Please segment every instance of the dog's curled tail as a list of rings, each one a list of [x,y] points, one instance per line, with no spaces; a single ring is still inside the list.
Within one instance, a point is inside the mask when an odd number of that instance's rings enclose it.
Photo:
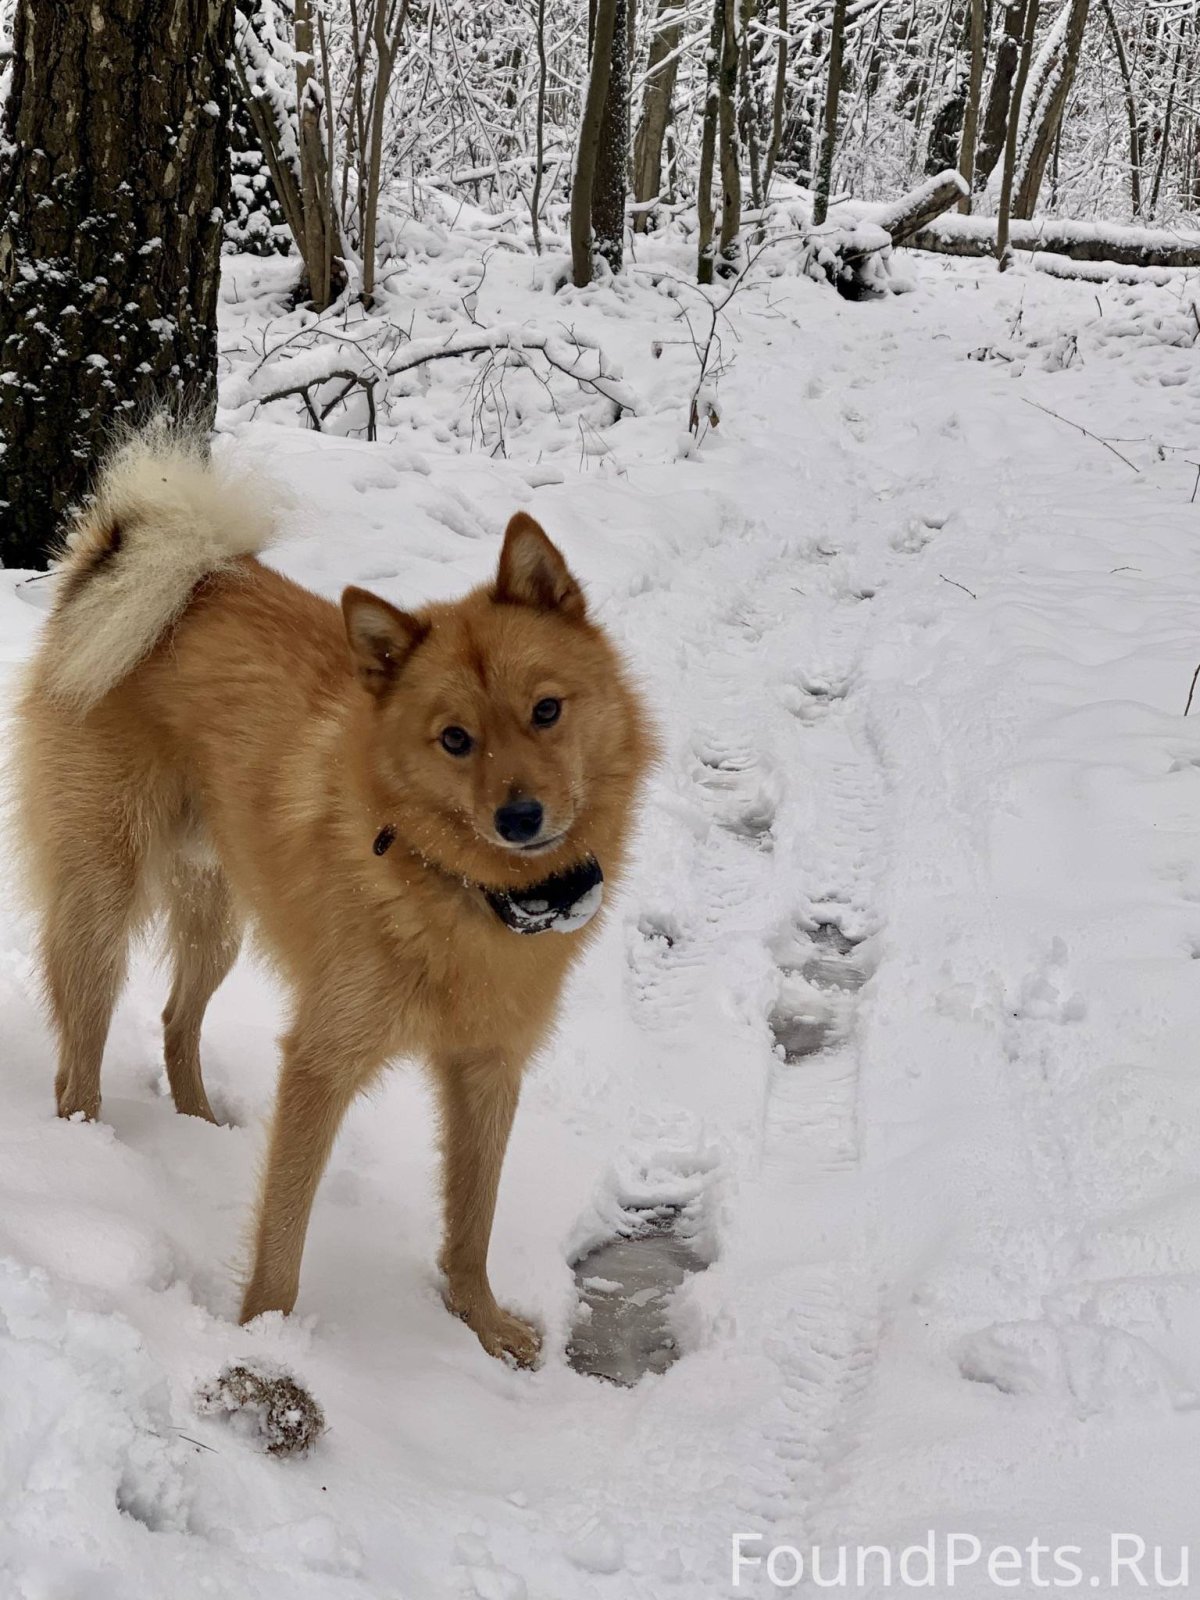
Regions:
[[[68,531],[57,563],[58,591],[41,655],[42,683],[53,698],[82,714],[95,705],[137,666],[183,612],[199,580],[228,567],[237,557],[258,553],[271,541],[275,515],[264,485],[209,460],[203,431],[158,417],[120,442],[101,467],[91,500],[78,513]]]

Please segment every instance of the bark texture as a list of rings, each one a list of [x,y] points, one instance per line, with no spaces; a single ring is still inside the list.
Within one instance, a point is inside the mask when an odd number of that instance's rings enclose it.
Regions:
[[[842,78],[842,68],[846,13],[846,0],[834,0],[834,4],[830,35],[829,62],[820,151],[814,188],[813,222],[820,227],[826,220],[831,190],[833,161],[836,145]]]
[[[1000,271],[1005,271],[1009,263],[1009,240],[1012,199],[1021,111],[1029,70],[1039,11],[1039,0],[1025,0],[1022,22],[1022,42],[1007,126],[997,228],[996,254]]]
[[[591,64],[585,97],[572,186],[570,219],[573,283],[582,288],[592,281],[592,218],[598,159],[608,95],[618,4],[618,0],[597,0],[596,6],[589,8],[589,42],[591,50]]]
[[[985,21],[983,0],[971,0],[970,53],[970,69],[959,161],[959,169],[967,183],[967,192],[959,203],[960,211],[970,212],[978,135],[985,48]]]
[[[1049,83],[1036,129],[1030,134],[1030,142],[1013,205],[1013,216],[1026,220],[1033,215],[1047,165],[1061,126],[1064,112],[1073,84],[1091,0],[1071,0],[1064,43]]]
[[[0,557],[5,565],[45,566],[68,508],[83,498],[96,458],[113,426],[159,404],[212,416],[216,398],[216,317],[221,239],[229,179],[227,62],[233,43],[233,0],[171,0],[148,7],[136,0],[20,0],[15,16],[13,82],[5,113],[0,188]]]
[[[972,183],[973,192],[979,192],[985,187],[1004,149],[1013,85],[1020,57],[1021,31],[1024,15],[1022,0],[1008,0],[1004,12],[1004,35],[998,47],[981,132],[976,150]]]
[[[591,211],[594,250],[607,261],[613,272],[620,271],[623,261],[625,205],[629,146],[628,84],[629,76],[628,29],[628,0],[614,0],[614,25],[611,58],[597,152]]]
[[[678,64],[677,52],[682,34],[682,0],[659,0],[650,47],[641,113],[634,142],[633,187],[635,201],[643,205],[658,198],[661,190],[663,145],[672,109]],[[635,213],[634,226],[636,232],[646,232],[648,211]]]

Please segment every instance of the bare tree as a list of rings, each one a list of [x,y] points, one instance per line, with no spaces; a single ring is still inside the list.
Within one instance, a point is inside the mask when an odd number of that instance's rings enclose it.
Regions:
[[[970,212],[974,173],[975,155],[978,132],[985,48],[985,31],[984,0],[971,0],[970,53],[969,77],[958,168],[967,183],[968,193],[959,201],[959,209],[964,212]]]
[[[11,79],[0,145],[0,368],[8,380],[0,384],[0,555],[6,565],[44,566],[69,506],[79,501],[113,424],[156,405],[181,406],[211,418],[216,400],[216,316],[223,215],[228,193],[228,60],[233,44],[234,0],[195,0],[166,7],[147,7],[136,0],[21,0],[16,9]]]
[[[383,176],[385,111],[397,55],[409,8],[409,0],[371,0],[367,21],[374,54],[374,72],[367,120],[370,135],[365,148],[359,151],[364,167],[361,215],[362,284],[361,299],[368,308],[374,303],[376,260],[378,205]],[[331,209],[329,224],[331,230],[336,226]],[[358,10],[351,0],[352,16]],[[358,81],[361,94],[361,74]]]
[[[1030,128],[1024,164],[1013,205],[1013,215],[1023,219],[1033,216],[1047,165],[1061,126],[1062,119],[1074,80],[1090,6],[1090,0],[1068,0],[1069,8],[1066,30],[1044,93],[1040,116],[1035,127]]]
[[[990,86],[974,160],[973,191],[978,192],[984,188],[1003,152],[1008,129],[1014,82],[1020,60],[1022,23],[1024,19],[1024,0],[1004,0],[1004,34],[997,48]]]
[[[597,0],[591,13],[591,62],[577,147],[571,198],[570,223],[573,281],[580,288],[592,281],[593,198],[599,149],[612,69],[614,41],[620,0]]]
[[[1122,87],[1125,92],[1125,116],[1130,124],[1130,205],[1134,216],[1141,216],[1142,206],[1142,131],[1138,116],[1138,104],[1133,92],[1133,75],[1130,71],[1130,60],[1125,52],[1125,44],[1111,0],[1102,0],[1104,12],[1122,81]]]
[[[1020,54],[1009,113],[998,218],[996,252],[1000,271],[1005,271],[1010,264],[1009,231],[1021,109],[1028,76],[1040,0],[1024,0]]]
[[[698,247],[697,280],[701,285],[713,283],[713,247],[714,213],[712,201],[712,185],[716,148],[719,92],[718,85],[719,67],[724,31],[724,0],[713,0],[713,16],[705,58],[706,70],[697,194]]]
[[[788,0],[778,0],[776,68],[772,106],[771,131],[765,168],[764,187],[768,193],[781,146],[786,102],[788,57]]]
[[[629,56],[628,8],[633,0],[615,0],[615,10],[612,51],[595,165],[591,215],[594,251],[605,259],[615,273],[623,264],[626,190],[629,152],[629,121],[628,102]]]
[[[328,306],[334,295],[334,262],[341,259],[342,249],[336,221],[329,150],[323,129],[326,94],[317,74],[317,36],[311,0],[294,0],[296,97],[298,134],[297,140],[304,233],[303,259],[305,263],[308,293],[316,310]]]
[[[649,203],[658,198],[661,189],[663,144],[672,109],[679,61],[679,49],[682,32],[682,0],[660,0],[651,35],[641,112],[634,141],[633,176],[633,196],[639,208],[634,215],[635,232],[646,231]]]
[[[538,65],[537,96],[535,139],[535,166],[530,203],[531,230],[536,253],[541,254],[540,220],[541,200],[545,161],[545,131],[548,66],[546,47],[546,0],[536,0],[535,37]]]
[[[720,63],[718,75],[718,112],[722,205],[719,249],[723,272],[735,270],[741,221],[741,164],[737,120],[737,93],[741,49],[738,0],[723,0]]]
[[[332,127],[325,115],[326,86],[317,76],[318,61],[327,67],[325,48],[316,49],[320,37],[309,0],[299,0],[280,24],[295,29],[294,42],[278,36],[274,9],[240,0],[234,61],[244,102],[269,169],[276,194],[302,263],[300,294],[318,309],[324,309],[345,284],[344,252],[335,215],[332,175]],[[368,148],[366,125],[360,127],[359,152]],[[360,215],[366,161],[360,160]]]
[[[831,189],[833,160],[835,152],[842,81],[842,71],[846,16],[846,0],[834,0],[833,13],[830,32],[829,61],[821,141],[814,189],[813,222],[819,227],[826,221]]]

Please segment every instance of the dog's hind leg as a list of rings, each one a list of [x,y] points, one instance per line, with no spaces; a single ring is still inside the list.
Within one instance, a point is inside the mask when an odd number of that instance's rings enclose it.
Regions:
[[[163,1014],[165,1065],[176,1111],[216,1122],[203,1083],[200,1055],[200,1037],[203,1018],[211,997],[233,965],[240,949],[241,927],[234,910],[227,880],[218,866],[195,865],[177,857],[167,889],[167,937],[173,968],[173,986]]]
[[[56,1095],[59,1116],[67,1117],[80,1112],[89,1120],[99,1116],[101,1061],[111,1019],[124,978],[129,938],[139,892],[139,863],[132,850],[109,839],[92,841],[93,849],[73,862],[64,859],[44,901],[41,948],[46,990],[59,1043]],[[81,841],[76,836],[72,851],[78,851]]]

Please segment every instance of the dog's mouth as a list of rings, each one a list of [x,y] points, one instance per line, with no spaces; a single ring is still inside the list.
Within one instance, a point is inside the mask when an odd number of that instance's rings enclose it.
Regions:
[[[550,837],[508,847],[514,848],[522,854],[535,855],[547,852],[556,848],[563,843],[567,836],[566,829]]]
[[[553,835],[541,837],[527,842],[517,842],[506,840],[493,833],[486,834],[476,828],[476,833],[481,840],[491,847],[499,849],[511,855],[534,856],[547,853],[560,847],[568,837],[570,829],[563,829]]]

